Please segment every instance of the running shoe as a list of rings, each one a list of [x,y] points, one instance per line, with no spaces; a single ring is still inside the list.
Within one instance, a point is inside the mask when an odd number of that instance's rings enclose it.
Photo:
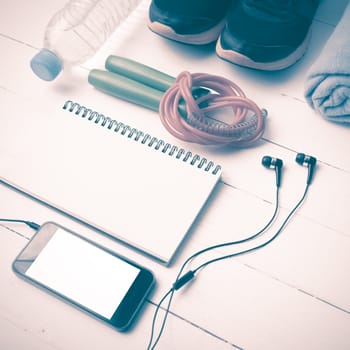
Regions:
[[[185,43],[199,45],[207,44],[216,41],[225,23],[225,18],[233,0],[166,0],[153,0],[149,9],[149,19],[148,26],[154,32],[169,39]]]
[[[320,0],[241,0],[235,3],[227,17],[225,26],[217,42],[216,51],[219,57],[236,64],[256,69],[267,70],[280,70],[292,65],[301,58],[307,49],[311,34],[311,25]]]

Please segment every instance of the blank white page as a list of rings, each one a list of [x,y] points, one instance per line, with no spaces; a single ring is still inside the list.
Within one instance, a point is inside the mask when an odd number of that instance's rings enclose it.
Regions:
[[[2,180],[63,211],[163,261],[168,264],[220,177],[220,170],[213,174],[214,167],[207,171],[197,166],[199,162],[194,165],[175,157],[133,139],[110,130],[62,109],[63,101],[61,106],[41,106],[39,111],[29,106],[14,104],[1,116],[0,147],[1,156],[0,175]],[[117,115],[109,115],[113,119],[119,120]]]

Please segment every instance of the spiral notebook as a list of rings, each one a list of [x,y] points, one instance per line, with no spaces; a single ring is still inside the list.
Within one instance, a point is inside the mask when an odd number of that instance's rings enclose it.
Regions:
[[[220,166],[198,155],[164,141],[126,124],[71,101],[63,101],[61,106],[55,108],[35,110],[14,105],[1,117],[0,146],[1,157],[0,168],[0,176],[1,182],[20,190],[34,199],[44,203],[168,264],[220,178],[221,170]],[[24,108],[21,113],[17,108]]]

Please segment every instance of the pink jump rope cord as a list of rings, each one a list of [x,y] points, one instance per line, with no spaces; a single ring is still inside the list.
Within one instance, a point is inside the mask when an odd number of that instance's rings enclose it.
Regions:
[[[265,116],[259,107],[252,101],[246,97],[244,93],[238,86],[228,79],[218,76],[202,73],[191,73],[184,71],[178,75],[174,85],[166,91],[161,100],[159,108],[160,118],[165,128],[174,136],[182,140],[206,145],[225,144],[240,147],[249,146],[261,138],[265,128]],[[207,114],[224,107],[231,107],[233,114],[232,123],[228,124],[215,120]],[[193,87],[200,87],[209,89],[213,92],[200,97],[195,100],[192,94]],[[178,107],[181,100],[185,100],[187,115],[186,121],[180,113]],[[205,107],[198,107],[202,104]]]

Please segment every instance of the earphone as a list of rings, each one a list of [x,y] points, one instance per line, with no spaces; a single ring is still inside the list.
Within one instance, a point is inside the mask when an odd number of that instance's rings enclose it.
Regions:
[[[298,153],[295,160],[298,164],[303,166],[307,164],[308,170],[307,184],[311,184],[313,177],[314,171],[316,167],[317,160],[316,158],[302,153]]]
[[[266,246],[276,239],[283,230],[291,218],[302,204],[304,202],[316,168],[317,160],[315,157],[301,153],[297,153],[295,160],[299,165],[308,166],[308,173],[305,188],[303,194],[299,200],[289,213],[272,237],[266,241],[251,248],[240,251],[209,260],[183,274],[183,272],[188,263],[198,256],[208,251],[216,249],[221,247],[239,244],[252,240],[264,233],[271,225],[277,216],[279,205],[279,190],[281,185],[283,162],[281,159],[268,156],[264,156],[261,162],[264,167],[275,170],[276,178],[276,195],[275,208],[272,216],[264,227],[260,230],[252,235],[240,240],[214,245],[201,250],[193,254],[183,262],[175,281],[172,286],[156,306],[152,322],[150,339],[147,348],[149,350],[154,350],[159,341],[164,330],[174,293],[190,281],[194,279],[197,273],[206,266],[219,261],[255,251]],[[165,308],[165,314],[161,323],[160,329],[155,340],[153,340],[156,320],[162,304],[169,296],[169,300]]]
[[[276,186],[279,187],[280,187],[281,183],[281,179],[282,173],[283,162],[282,160],[278,158],[274,158],[270,156],[264,156],[262,159],[262,165],[267,168],[271,168],[275,169],[276,177]]]
[[[303,154],[305,153],[298,153],[296,156],[295,161],[300,165],[309,167],[308,168],[307,184],[311,184],[316,166],[317,160],[315,157],[308,155]],[[262,159],[262,165],[267,168],[271,168],[275,169],[276,177],[276,186],[280,187],[281,183],[281,182],[283,162],[282,160],[278,158],[274,158],[270,156],[264,156]]]

